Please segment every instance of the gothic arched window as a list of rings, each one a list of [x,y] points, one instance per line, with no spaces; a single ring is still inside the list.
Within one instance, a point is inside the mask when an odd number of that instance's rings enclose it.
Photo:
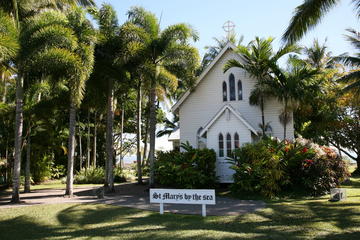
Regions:
[[[228,133],[226,137],[226,146],[227,156],[230,157],[232,152],[231,141],[231,135]]]
[[[223,136],[220,132],[218,139],[219,147],[219,157],[224,157],[224,141]]]
[[[233,74],[230,74],[229,79],[230,96],[230,101],[234,101],[236,100],[235,91],[235,78]]]
[[[223,101],[227,101],[227,85],[225,81],[224,80],[222,87],[222,89]]]
[[[239,137],[238,133],[235,133],[234,138],[234,147],[235,149],[239,149],[240,147]]]
[[[243,97],[242,84],[241,80],[238,80],[238,100],[243,100]]]

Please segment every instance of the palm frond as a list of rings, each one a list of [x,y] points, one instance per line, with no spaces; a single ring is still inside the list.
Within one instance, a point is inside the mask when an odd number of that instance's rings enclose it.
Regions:
[[[299,40],[304,36],[306,32],[315,27],[326,13],[339,3],[340,0],[304,0],[304,2],[296,8],[293,16],[288,27],[282,37],[283,41],[289,44],[293,43]]]
[[[152,36],[158,36],[160,31],[158,20],[154,14],[147,11],[144,8],[140,7],[132,7],[127,13],[129,21],[143,28],[148,33]]]
[[[234,59],[230,59],[232,60],[227,61],[223,68],[223,72],[225,73],[227,71],[231,68],[236,67],[244,69],[244,65],[238,61]]]

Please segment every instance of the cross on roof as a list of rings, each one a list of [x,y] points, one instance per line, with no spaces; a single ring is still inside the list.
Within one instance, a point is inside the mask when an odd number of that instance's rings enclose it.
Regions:
[[[227,38],[229,41],[231,33],[233,32],[235,28],[235,24],[231,21],[226,21],[223,26],[224,27],[222,27],[227,34]]]

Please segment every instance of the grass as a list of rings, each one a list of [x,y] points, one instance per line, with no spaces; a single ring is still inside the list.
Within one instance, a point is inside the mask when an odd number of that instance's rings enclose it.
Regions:
[[[0,239],[170,239],[302,239],[360,239],[360,178],[353,178],[350,184],[346,185],[348,197],[347,201],[332,203],[328,201],[328,196],[313,198],[286,199],[267,202],[266,208],[256,212],[238,216],[213,216],[207,217],[171,214],[159,215],[158,213],[108,205],[96,204],[74,204],[40,205],[28,207],[1,209],[0,214]]]

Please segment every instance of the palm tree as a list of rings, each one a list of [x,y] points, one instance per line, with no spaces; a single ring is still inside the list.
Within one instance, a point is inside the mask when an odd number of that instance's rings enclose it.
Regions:
[[[57,8],[61,7],[66,9],[70,6],[78,4],[86,6],[94,5],[94,1],[90,0],[38,0],[25,1],[19,0],[13,0],[9,1],[0,1],[0,8],[6,13],[14,19],[14,23],[17,31],[21,33],[22,31],[20,23],[26,18],[46,9]],[[18,71],[16,79],[16,106],[15,129],[15,140],[13,182],[13,187],[12,202],[20,202],[19,190],[20,182],[20,174],[21,154],[23,123],[23,100],[24,70],[25,66],[21,65],[22,59],[18,56],[15,62],[17,66]],[[22,49],[26,49],[28,43],[24,42],[20,47]]]
[[[146,35],[142,54],[146,60],[146,64],[152,72],[149,87],[149,92],[150,114],[149,118],[150,146],[149,156],[150,166],[150,186],[154,186],[154,168],[155,146],[156,116],[156,88],[160,79],[160,75],[166,76],[173,79],[174,75],[178,77],[182,76],[184,78],[194,73],[198,63],[198,55],[197,50],[188,44],[190,37],[197,41],[197,36],[193,29],[185,24],[178,24],[172,25],[161,31],[159,22],[155,15],[139,7],[134,7],[127,13],[130,21],[144,29]]]
[[[18,32],[15,26],[15,22],[14,21],[10,16],[0,9],[0,66],[2,66],[6,60],[8,60],[15,57],[19,48],[18,39]]]
[[[349,85],[344,88],[344,91],[356,90],[359,94],[360,92],[360,53],[358,52],[355,56],[346,56],[346,55],[338,57],[336,59],[341,61],[342,62],[346,65],[355,68],[355,69],[351,71],[347,74],[338,80]],[[352,35],[347,35],[347,40],[359,51],[360,51],[360,32],[358,32],[353,29],[348,29],[348,32]]]
[[[105,187],[107,191],[111,192],[114,191],[113,172],[113,155],[114,151],[113,136],[114,106],[114,94],[115,86],[121,89],[120,92],[125,92],[128,88],[128,83],[129,79],[126,73],[130,71],[131,80],[135,82],[134,73],[139,70],[134,68],[132,64],[140,59],[137,54],[140,45],[141,37],[143,30],[129,22],[125,23],[121,26],[119,26],[115,10],[109,5],[103,4],[101,10],[92,12],[94,16],[98,21],[100,30],[99,33],[99,43],[96,49],[97,60],[103,67],[100,71],[102,75],[107,81],[107,117],[106,150],[107,154]],[[130,67],[133,71],[129,70]]]
[[[319,72],[319,69],[310,69],[306,67],[302,64],[297,64],[290,61],[289,70],[285,71],[279,67],[276,63],[271,63],[270,68],[272,73],[275,77],[272,79],[266,80],[264,84],[268,86],[270,91],[269,92],[271,96],[275,97],[284,104],[283,110],[279,116],[279,120],[283,125],[284,129],[283,136],[284,141],[286,138],[286,133],[287,125],[291,120],[291,111],[297,108],[298,104],[305,100],[306,92],[311,89],[316,87],[316,82],[312,81]]]
[[[90,22],[86,19],[84,11],[79,8],[74,8],[66,14],[55,11],[47,11],[25,20],[24,28],[22,38],[22,43],[33,43],[28,48],[21,51],[22,66],[26,66],[25,71],[26,76],[30,76],[34,78],[41,76],[49,76],[53,82],[66,80],[69,90],[69,106],[69,135],[68,158],[67,181],[65,194],[69,196],[73,196],[73,175],[74,153],[75,142],[76,110],[79,106],[83,97],[85,83],[91,73],[93,64],[94,32]]]
[[[163,130],[158,131],[156,136],[159,137],[166,136],[164,135],[169,135],[177,129],[179,128],[179,119],[178,115],[174,115],[173,120],[170,120],[166,118],[164,121],[165,125]]]
[[[331,55],[331,52],[328,51],[328,47],[326,45],[326,40],[324,44],[320,44],[318,40],[316,39],[315,39],[310,47],[304,47],[303,49],[303,53],[304,53],[306,57],[305,62],[314,68],[319,69],[325,70],[326,69],[330,69],[334,68],[334,60]]]
[[[204,54],[201,64],[199,73],[200,72],[201,73],[215,58],[226,45],[229,42],[237,46],[239,46],[241,45],[244,38],[244,37],[242,34],[239,39],[238,41],[236,37],[236,36],[233,32],[228,38],[219,39],[215,37],[213,38],[217,45],[207,46],[204,48],[208,51]]]
[[[252,41],[246,46],[239,45],[236,51],[241,55],[242,63],[234,59],[230,60],[225,64],[224,68],[224,72],[233,67],[238,67],[245,70],[253,77],[257,79],[257,82],[254,89],[253,89],[249,98],[250,104],[255,105],[259,105],[261,110],[262,118],[261,128],[262,130],[262,136],[265,136],[266,129],[265,126],[267,125],[265,121],[264,110],[264,101],[265,97],[271,95],[271,91],[272,91],[266,83],[266,82],[273,81],[273,77],[271,67],[272,65],[276,65],[279,59],[285,55],[291,53],[298,53],[300,49],[297,45],[288,45],[280,49],[275,53],[272,47],[273,38],[262,39],[257,36],[254,41]]]
[[[304,0],[304,2],[296,8],[293,16],[288,27],[283,35],[283,40],[288,43],[293,43],[299,40],[311,29],[315,27],[328,12],[338,4],[339,4],[340,0]],[[357,16],[360,16],[360,0],[352,0],[353,3],[357,12]]]

